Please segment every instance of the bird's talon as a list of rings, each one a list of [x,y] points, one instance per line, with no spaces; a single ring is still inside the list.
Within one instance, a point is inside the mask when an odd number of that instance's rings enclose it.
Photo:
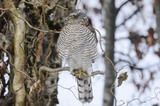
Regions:
[[[80,78],[86,76],[87,75],[86,72],[85,72],[81,70],[77,70],[76,72],[75,70],[75,74],[74,72],[75,76],[76,76]]]

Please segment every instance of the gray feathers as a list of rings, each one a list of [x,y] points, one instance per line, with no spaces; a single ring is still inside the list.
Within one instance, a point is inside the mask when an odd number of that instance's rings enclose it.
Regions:
[[[91,82],[91,78],[86,78],[88,77],[84,78],[77,78],[78,90],[79,94],[79,98],[82,103],[89,102],[91,102],[93,98],[92,87]]]
[[[76,11],[70,14],[66,19],[66,23],[64,27],[62,29],[59,36],[57,44],[57,49],[59,53],[59,57],[62,59],[66,59],[70,68],[70,71],[73,72],[73,70],[81,70],[81,69],[89,75],[92,71],[92,62],[96,59],[97,55],[97,41],[96,34],[94,28],[90,25],[89,25],[87,16],[79,10],[76,10]],[[79,94],[79,98],[82,103],[89,102],[91,102],[93,97],[92,90],[91,78],[89,77],[85,77],[85,76],[81,78],[77,78],[78,88]]]

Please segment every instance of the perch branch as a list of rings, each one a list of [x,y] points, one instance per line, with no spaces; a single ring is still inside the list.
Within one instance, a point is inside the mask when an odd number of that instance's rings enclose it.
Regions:
[[[69,67],[65,67],[55,68],[53,69],[49,67],[45,66],[41,66],[39,69],[39,74],[40,78],[44,79],[43,72],[56,73],[64,71],[70,71],[70,68]],[[91,73],[91,75],[86,76],[89,77],[94,76],[99,74],[100,75],[104,75],[104,72],[100,71],[95,71]],[[71,75],[76,76],[74,74]]]

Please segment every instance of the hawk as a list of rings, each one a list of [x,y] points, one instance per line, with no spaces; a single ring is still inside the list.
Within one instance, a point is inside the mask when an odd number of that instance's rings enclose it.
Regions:
[[[65,24],[60,33],[57,44],[57,48],[59,55],[59,56],[63,61],[63,59],[67,60],[67,62],[70,68],[70,72],[75,74],[77,81],[78,85],[79,99],[82,103],[86,103],[86,102],[90,103],[92,101],[93,97],[91,79],[91,77],[89,77],[91,74],[93,70],[92,68],[92,64],[96,58],[97,56],[97,41],[95,29],[93,28],[89,22],[89,20],[85,13],[84,13],[80,10],[75,10],[74,12],[70,13],[68,17],[66,17]]]

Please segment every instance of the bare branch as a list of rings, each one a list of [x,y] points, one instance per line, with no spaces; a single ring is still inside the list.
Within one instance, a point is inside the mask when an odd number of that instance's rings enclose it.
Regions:
[[[56,6],[61,8],[65,10],[68,10],[68,8],[62,6],[57,4]]]
[[[123,25],[136,14],[140,11],[143,6],[143,5],[139,7],[128,17],[129,18],[124,19],[124,21],[120,24],[115,27],[117,28]]]
[[[102,36],[100,32],[96,29],[94,28],[98,33],[100,37],[100,38],[99,42],[100,46],[101,49],[104,54],[105,59],[107,59],[111,64],[115,72],[116,72],[115,66],[114,65],[112,61],[105,55],[105,51],[103,50],[101,40]]]
[[[159,92],[156,93],[155,91],[154,94],[155,92],[155,96],[151,97],[148,97],[148,99],[142,101],[142,100],[139,99],[141,98],[137,98],[130,100],[132,101],[127,102],[127,106],[129,106],[130,103],[134,101],[139,101],[141,103],[145,103],[150,101],[154,99],[158,99],[159,101],[158,96],[160,94],[160,90]],[[159,88],[158,87],[158,89],[159,89]]]
[[[104,75],[105,73],[101,71],[95,71],[93,72],[92,72],[91,76],[100,75]]]
[[[71,93],[72,91],[72,93],[77,100],[79,100],[79,99],[71,89],[75,86],[68,88],[64,87],[60,85],[57,85],[62,88],[70,91]]]
[[[73,94],[76,99],[80,101],[79,99],[72,90],[72,88],[75,88],[77,90],[75,86],[73,86],[68,88],[61,85],[56,85],[48,87],[49,88],[53,88],[51,87],[58,86],[66,90],[68,90]]]
[[[45,59],[45,64],[47,64],[47,62],[51,54],[52,50],[51,51],[51,47],[53,43],[54,42],[50,42],[48,48],[48,53]]]
[[[0,10],[7,11],[9,9],[0,8]]]
[[[42,73],[42,71],[46,71],[50,73],[55,73],[63,71],[69,71],[70,68],[69,67],[65,67],[55,68],[55,69],[45,66],[41,66],[39,69],[39,73]]]
[[[53,69],[49,67],[45,66],[41,66],[39,69],[39,73],[40,79],[41,77],[43,81],[45,79],[43,75],[44,70],[45,71],[51,73],[57,73],[63,71],[70,71],[70,68],[68,67],[62,67]],[[89,77],[94,76],[99,74],[100,75],[104,75],[104,72],[100,71],[95,71],[90,74],[92,75],[88,75],[85,77]],[[77,76],[73,73],[70,73],[74,76]]]
[[[121,8],[129,2],[131,1],[129,0],[127,0],[122,4],[121,5],[118,9],[117,7],[117,14],[121,9]]]
[[[36,8],[38,7],[36,6],[35,5],[35,4],[31,2],[28,2],[24,0],[22,0],[20,3],[20,4],[23,3],[29,4],[35,7]],[[52,9],[50,6],[42,4],[38,2],[36,3],[40,6],[43,6],[49,8],[47,9]],[[65,10],[68,10],[68,8],[62,6],[57,4],[58,5],[54,5]]]
[[[12,11],[11,12],[8,8],[2,9],[4,8],[0,8],[0,10],[8,11],[15,15],[16,17],[24,21],[29,27],[38,31],[40,31],[46,33],[50,32],[51,33],[61,33],[59,31],[53,30],[49,30],[49,31],[37,28],[33,26],[26,20],[16,14]]]

